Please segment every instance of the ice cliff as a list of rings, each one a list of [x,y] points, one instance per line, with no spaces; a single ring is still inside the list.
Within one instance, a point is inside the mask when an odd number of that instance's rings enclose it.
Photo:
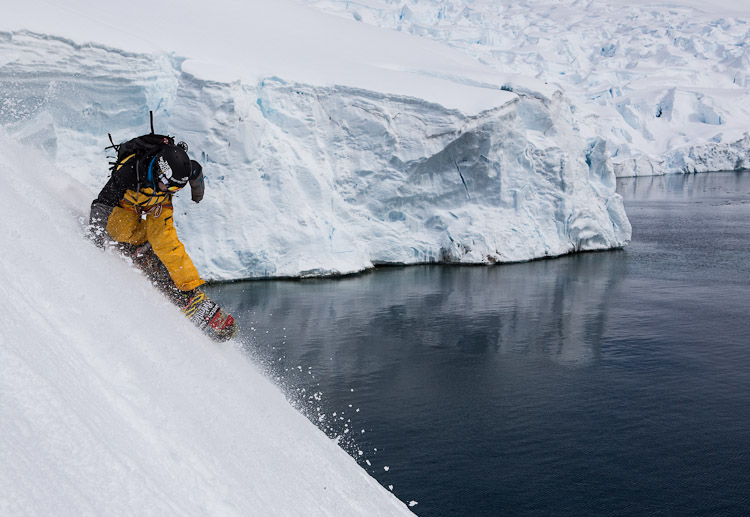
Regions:
[[[178,229],[203,276],[214,279],[354,273],[381,263],[404,264],[427,262],[485,263],[525,260],[577,251],[623,247],[631,234],[620,196],[615,193],[615,176],[605,140],[586,137],[563,94],[534,81],[489,85],[464,77],[428,77],[427,85],[436,89],[446,83],[459,102],[436,102],[434,92],[421,98],[345,85],[316,85],[270,76],[257,80],[213,81],[180,56],[164,53],[135,53],[21,30],[0,34],[0,123],[18,140],[40,146],[60,166],[91,190],[92,197],[106,180],[105,136],[110,131],[117,142],[148,130],[148,109],[155,109],[156,127],[188,142],[192,155],[204,163],[209,193],[200,205],[193,205],[186,194],[176,199]],[[489,92],[493,101],[472,109],[470,101]],[[414,73],[415,82],[429,74]]]

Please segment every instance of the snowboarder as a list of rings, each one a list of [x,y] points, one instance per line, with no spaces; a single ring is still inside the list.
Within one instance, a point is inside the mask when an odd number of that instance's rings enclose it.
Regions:
[[[111,177],[91,205],[90,228],[92,238],[97,245],[103,247],[109,243],[116,246],[133,260],[182,311],[194,324],[216,341],[231,339],[239,330],[233,317],[208,298],[199,287],[204,283],[177,235],[173,220],[172,196],[189,183],[193,201],[200,202],[204,192],[202,166],[188,157],[186,143],[175,144],[172,137],[153,133],[153,132],[112,147],[117,151],[117,160],[112,164]]]
[[[177,235],[173,220],[172,196],[190,183],[192,201],[200,202],[204,193],[203,169],[197,161],[189,159],[185,142],[175,143],[172,137],[153,133],[153,114],[151,114],[151,133],[111,147],[117,152],[117,160],[111,164],[111,177],[91,205],[90,228],[92,240],[101,247],[110,244],[116,246],[134,262],[183,312],[191,321],[212,339],[219,341],[231,339],[238,331],[238,326],[233,317],[205,295],[199,287],[204,283]]]
[[[94,241],[102,247],[108,240],[121,244],[120,248],[135,256],[149,246],[167,270],[179,293],[174,294],[184,298],[185,303],[195,294],[194,290],[204,283],[177,235],[173,220],[172,196],[190,182],[194,201],[199,202],[203,195],[202,165],[188,157],[185,144],[175,145],[170,137],[152,134],[142,136],[117,146],[118,158],[112,169],[112,175],[91,206],[90,225]]]

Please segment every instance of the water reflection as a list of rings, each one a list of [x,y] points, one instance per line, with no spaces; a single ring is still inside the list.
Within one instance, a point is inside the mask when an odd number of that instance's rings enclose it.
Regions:
[[[747,172],[730,172],[718,173],[707,174],[675,174],[660,176],[624,178],[618,179],[617,191],[627,199],[642,202],[665,200],[673,202],[700,198],[701,202],[709,202],[713,199],[721,199],[725,202],[747,200],[746,196],[748,187]]]
[[[268,333],[267,341],[284,340],[287,360],[316,364],[334,357],[336,367],[371,371],[384,370],[395,362],[422,361],[425,349],[439,350],[452,354],[522,353],[543,355],[562,363],[581,364],[595,360],[609,313],[608,308],[621,281],[627,273],[627,253],[622,251],[573,255],[558,259],[493,267],[453,267],[423,266],[379,270],[374,273],[344,279],[230,284],[216,288],[222,300],[230,300],[230,310],[239,315],[264,315],[262,322],[250,323]]]

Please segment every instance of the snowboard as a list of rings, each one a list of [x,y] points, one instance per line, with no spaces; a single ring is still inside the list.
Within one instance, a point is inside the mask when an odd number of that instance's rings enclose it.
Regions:
[[[176,288],[167,269],[153,251],[150,244],[137,247],[126,245],[120,245],[121,252],[132,259],[134,265],[144,273],[160,291],[166,295],[168,299],[178,306],[189,320],[205,334],[214,341],[223,342],[232,338],[237,334],[239,327],[233,316],[208,297],[201,289],[196,289],[188,294]]]

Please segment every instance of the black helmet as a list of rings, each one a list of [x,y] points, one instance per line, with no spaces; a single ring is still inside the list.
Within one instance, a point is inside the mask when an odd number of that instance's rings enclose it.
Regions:
[[[165,185],[169,191],[175,192],[186,185],[191,173],[191,163],[187,154],[184,149],[178,146],[171,146],[164,149],[157,154],[154,159],[154,167],[155,179]]]

